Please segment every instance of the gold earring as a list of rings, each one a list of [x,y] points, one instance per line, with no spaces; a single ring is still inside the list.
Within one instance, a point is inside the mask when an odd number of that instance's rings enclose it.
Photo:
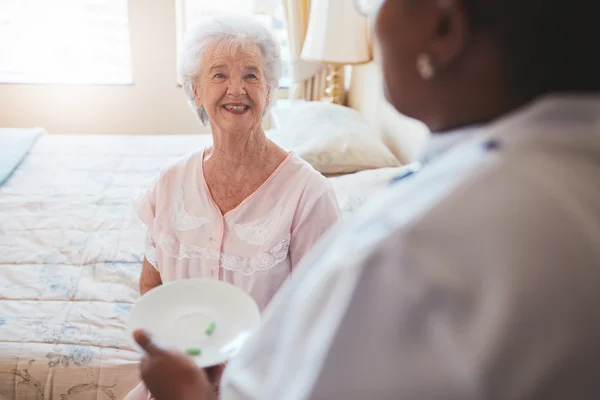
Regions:
[[[421,53],[417,58],[416,67],[417,65],[417,70],[421,76],[425,80],[430,80],[434,77],[436,72],[432,57],[425,53]]]

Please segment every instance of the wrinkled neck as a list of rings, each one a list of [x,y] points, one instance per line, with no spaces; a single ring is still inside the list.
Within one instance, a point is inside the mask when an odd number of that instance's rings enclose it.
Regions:
[[[260,126],[245,133],[235,132],[229,132],[213,127],[213,146],[205,154],[205,161],[211,160],[212,163],[226,164],[232,166],[239,166],[251,164],[261,159],[268,150],[269,146],[269,142],[262,128]]]

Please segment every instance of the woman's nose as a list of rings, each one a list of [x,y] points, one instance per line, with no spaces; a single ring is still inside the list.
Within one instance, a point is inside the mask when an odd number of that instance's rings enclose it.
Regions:
[[[245,95],[246,93],[244,83],[242,79],[235,79],[235,78],[229,80],[228,90],[228,94],[229,94],[233,96]]]

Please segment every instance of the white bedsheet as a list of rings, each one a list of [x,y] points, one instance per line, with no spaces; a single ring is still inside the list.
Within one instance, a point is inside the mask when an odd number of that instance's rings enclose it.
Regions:
[[[131,199],[151,183],[161,168],[185,154],[210,142],[210,136],[84,136],[48,135],[40,139],[14,175],[0,190],[0,395],[13,399],[121,399],[138,383],[137,354],[130,349],[125,332],[125,318],[138,296],[137,281],[143,256],[144,231],[130,204]],[[386,185],[398,169],[380,169],[331,179],[346,217],[357,209],[375,192]]]

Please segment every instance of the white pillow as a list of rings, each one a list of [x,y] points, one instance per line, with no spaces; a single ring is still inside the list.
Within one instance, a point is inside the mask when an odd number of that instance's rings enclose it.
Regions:
[[[289,107],[275,107],[272,111],[273,122],[275,129],[269,132],[269,137],[276,143],[288,151],[293,151],[309,163],[317,170],[325,174],[336,174],[351,173],[369,169],[388,167],[399,167],[400,163],[358,111],[347,107],[324,102],[314,101],[310,102],[292,102]]]

